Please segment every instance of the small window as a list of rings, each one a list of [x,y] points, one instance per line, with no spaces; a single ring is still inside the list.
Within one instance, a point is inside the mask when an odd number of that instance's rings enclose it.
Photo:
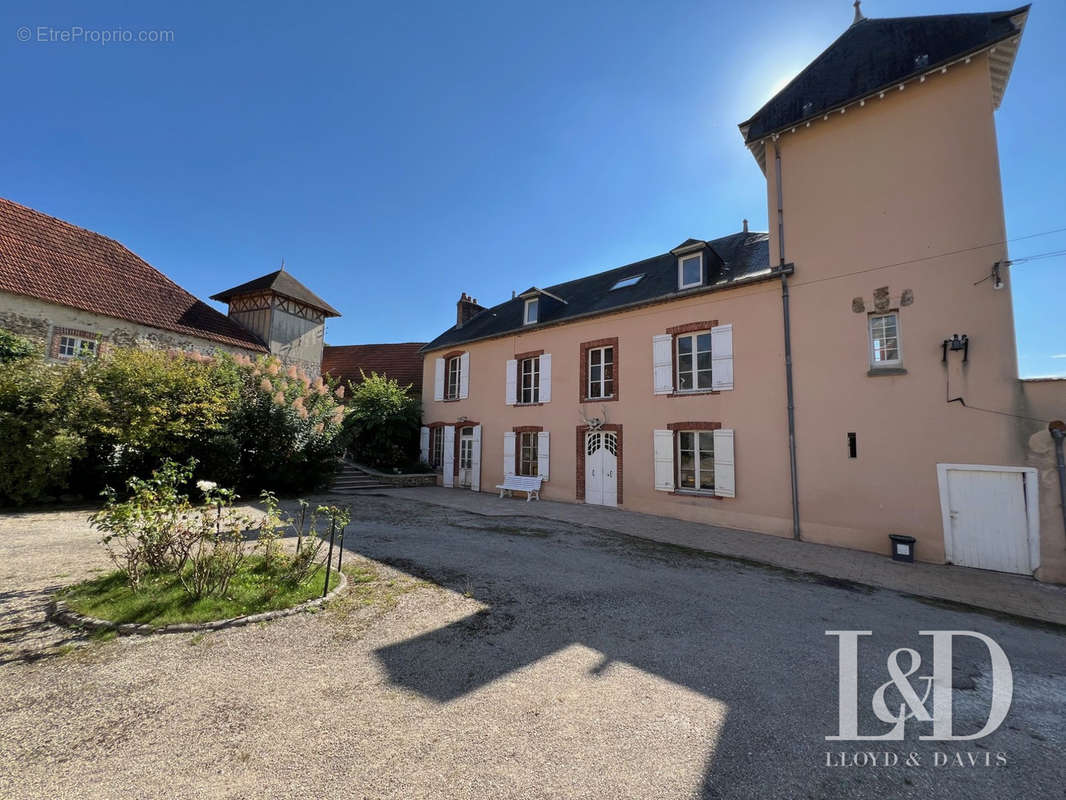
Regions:
[[[869,316],[870,358],[871,368],[886,367],[898,367],[901,363],[898,313],[894,312],[886,314]]]
[[[539,356],[523,359],[520,363],[520,376],[521,380],[520,403],[529,404],[538,403],[540,398],[540,373],[539,368],[540,360]]]
[[[538,436],[537,432],[521,432],[519,436],[520,445],[519,452],[518,474],[525,476],[537,476],[538,472]]]
[[[639,282],[644,277],[643,273],[639,275],[631,276],[618,281],[611,287],[610,291],[611,291],[632,286]]]
[[[439,468],[442,464],[443,438],[443,427],[435,427],[430,430],[431,441],[430,448],[430,466]]]
[[[715,486],[714,479],[714,439],[712,431],[679,431],[678,436],[678,488],[696,491],[713,491]]]
[[[708,390],[712,389],[711,331],[705,331],[680,335],[676,337],[677,365],[676,388],[677,392]]]
[[[461,356],[455,356],[448,360],[447,378],[445,390],[445,399],[458,399],[459,393],[461,374]]]
[[[679,289],[683,289],[701,285],[703,282],[703,256],[701,252],[689,255],[683,256],[678,259],[679,279]]]
[[[71,336],[61,336],[59,341],[58,354],[59,358],[94,358],[97,354],[97,342],[94,340]]]
[[[611,398],[614,394],[614,347],[608,346],[606,347],[592,348],[588,350],[588,382],[586,398],[591,399]]]
[[[525,300],[524,315],[524,324],[532,324],[538,322],[539,297]]]

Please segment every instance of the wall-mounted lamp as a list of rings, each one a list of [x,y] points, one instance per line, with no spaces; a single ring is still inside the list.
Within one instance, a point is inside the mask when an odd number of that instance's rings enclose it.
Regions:
[[[942,361],[946,364],[948,351],[963,351],[962,363],[968,362],[968,337],[965,333],[961,336],[956,333],[949,339],[945,339],[942,344]]]

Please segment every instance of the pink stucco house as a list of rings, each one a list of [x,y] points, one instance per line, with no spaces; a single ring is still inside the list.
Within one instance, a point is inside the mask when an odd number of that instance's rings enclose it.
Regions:
[[[1066,416],[1066,381],[1022,381],[1017,376],[1009,267],[994,117],[1004,94],[1028,13],[1027,7],[1005,12],[885,19],[856,18],[853,24],[795,79],[739,127],[765,178],[771,231],[699,235],[647,259],[555,286],[535,287],[486,309],[463,293],[454,326],[425,346],[423,458],[438,468],[443,486],[492,492],[509,474],[540,476],[544,499],[598,504],[888,554],[890,533],[914,536],[917,559],[1034,575],[1041,580],[1066,582],[1066,538],[1048,421]]]

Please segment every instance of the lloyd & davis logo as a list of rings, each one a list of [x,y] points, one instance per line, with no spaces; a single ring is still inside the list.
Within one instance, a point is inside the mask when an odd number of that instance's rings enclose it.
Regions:
[[[877,687],[869,698],[870,707],[877,719],[889,728],[859,731],[860,704],[858,655],[860,638],[873,635],[871,630],[833,630],[825,633],[838,638],[839,664],[838,733],[824,737],[828,741],[903,741],[909,722],[920,731],[919,740],[938,742],[972,741],[988,736],[1000,726],[1009,712],[1013,694],[1013,675],[1007,655],[994,640],[980,632],[957,630],[924,630],[917,633],[932,638],[932,664],[930,674],[919,674],[923,664],[920,653],[911,648],[897,648],[888,655],[886,665],[889,679]],[[956,640],[965,637],[978,640],[987,650],[991,660],[991,694],[984,725],[973,733],[957,733],[953,721],[953,653]],[[901,761],[897,753],[854,752],[827,753],[826,766],[893,766],[897,764],[920,766],[922,754],[912,752]],[[979,754],[936,751],[931,755],[934,766],[1002,766],[1006,764],[1006,754],[983,751]]]

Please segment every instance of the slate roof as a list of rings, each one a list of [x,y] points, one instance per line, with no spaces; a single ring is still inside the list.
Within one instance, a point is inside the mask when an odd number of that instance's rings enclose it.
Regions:
[[[1021,30],[1010,19],[1029,10],[1027,5],[1010,11],[859,20],[853,24],[819,56],[740,127],[749,143],[890,87],[1017,35]]]
[[[267,290],[299,302],[324,313],[326,317],[340,317],[340,313],[319,297],[283,268],[211,296],[214,301],[226,302],[236,296]]]
[[[384,374],[405,386],[411,384],[414,390],[421,393],[423,380],[423,359],[420,351],[425,342],[351,345],[341,346],[324,346],[321,371],[343,381],[358,384],[361,380],[360,369],[368,375],[372,372]]]
[[[669,252],[624,266],[549,287],[544,289],[565,301],[546,310],[540,322],[523,326],[524,300],[519,296],[480,312],[460,327],[454,326],[423,347],[424,352],[475,340],[495,337],[521,330],[529,330],[570,320],[707,291],[770,273],[769,238],[767,233],[740,232],[706,242],[722,260],[720,267],[714,257],[704,259],[711,273],[703,286],[678,292],[677,257]],[[612,291],[611,287],[620,280],[637,275],[645,276],[634,285]]]
[[[143,325],[265,353],[266,347],[255,335],[186,291],[117,241],[0,197],[0,292],[24,296]]]

